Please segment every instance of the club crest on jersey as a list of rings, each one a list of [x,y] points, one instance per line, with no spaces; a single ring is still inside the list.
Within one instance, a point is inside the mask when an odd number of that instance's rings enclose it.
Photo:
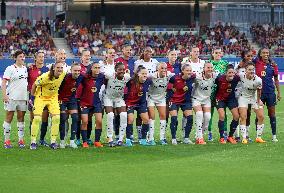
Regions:
[[[266,71],[261,71],[261,75],[262,77],[266,76]]]
[[[41,73],[41,71],[38,71],[39,76]]]
[[[71,88],[71,92],[75,92],[76,90],[76,88]]]
[[[143,92],[138,92],[138,96],[142,96],[143,94]]]
[[[184,86],[183,89],[184,91],[188,91],[188,87],[186,86]]]
[[[227,89],[228,94],[229,93],[232,92],[232,89]]]
[[[96,87],[92,87],[91,90],[94,94],[97,90],[97,88]]]
[[[126,69],[125,72],[126,74],[130,74],[130,70],[128,69]]]
[[[172,88],[173,92],[176,92],[176,89],[174,88]]]

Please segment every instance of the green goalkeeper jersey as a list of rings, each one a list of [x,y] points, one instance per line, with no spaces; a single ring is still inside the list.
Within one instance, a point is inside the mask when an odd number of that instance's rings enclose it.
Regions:
[[[213,68],[217,74],[225,74],[227,68],[228,62],[224,60],[217,61],[211,60],[208,61],[213,65]],[[212,100],[216,99],[215,98],[217,85],[214,84],[212,88],[211,99]]]

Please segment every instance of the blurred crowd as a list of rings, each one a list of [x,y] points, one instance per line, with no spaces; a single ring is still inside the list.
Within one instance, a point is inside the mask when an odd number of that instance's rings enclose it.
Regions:
[[[50,57],[54,56],[55,52],[55,46],[52,38],[50,34],[51,28],[47,17],[46,20],[42,20],[38,21],[33,25],[31,21],[18,17],[15,22],[9,21],[3,26],[1,27],[0,42],[0,58],[9,58],[18,48],[24,51],[26,56],[31,56],[37,51],[41,49],[46,51],[46,57]]]

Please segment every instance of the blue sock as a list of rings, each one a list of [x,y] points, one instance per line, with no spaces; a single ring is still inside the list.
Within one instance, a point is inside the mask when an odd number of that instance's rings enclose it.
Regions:
[[[276,135],[276,117],[274,116],[269,117],[270,119],[270,123],[272,131],[272,135]]]
[[[230,128],[229,137],[233,137],[233,133],[234,134],[237,127],[239,123],[238,119],[236,122],[236,120],[232,120],[231,125],[230,123]]]
[[[75,138],[75,136],[77,132],[78,115],[78,113],[75,113],[71,114],[72,121],[71,128],[71,133],[70,140],[74,140]]]
[[[88,121],[87,128],[87,139],[90,139],[92,130],[92,121]]]
[[[177,125],[178,120],[177,122],[177,116],[171,116],[171,122],[170,127],[171,131],[172,139],[176,139],[176,135]]]
[[[100,140],[102,129],[95,129],[95,142],[100,142]]]
[[[192,129],[193,121],[193,115],[190,115],[186,117],[187,121],[185,128],[185,138],[189,138],[189,135]]]
[[[81,130],[81,134],[83,142],[87,142],[87,130]]]
[[[220,136],[220,138],[224,138],[224,121],[219,120],[218,125]]]
[[[126,131],[126,138],[129,139],[130,139],[132,134],[131,131],[132,129],[133,131],[133,124],[127,124]]]
[[[65,113],[60,113],[60,121],[59,128],[60,136],[60,140],[64,140],[65,136],[65,123],[67,119],[67,114]]]
[[[142,139],[146,139],[147,133],[149,130],[149,124],[142,124]]]
[[[45,136],[47,132],[48,122],[42,122],[41,127],[40,140],[44,140]]]
[[[81,128],[81,121],[80,117],[78,117],[77,128],[76,139],[79,140],[80,140]]]

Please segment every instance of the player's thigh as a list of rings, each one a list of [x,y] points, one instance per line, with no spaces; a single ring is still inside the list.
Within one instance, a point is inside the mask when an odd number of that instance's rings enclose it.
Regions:
[[[255,109],[254,110],[256,114],[256,116],[259,122],[261,122],[261,125],[264,121],[264,110],[261,106],[261,108]]]
[[[39,97],[36,97],[34,103],[34,110],[33,112],[35,116],[41,116],[43,112],[44,107],[48,105],[49,103],[49,101],[40,99]]]
[[[47,103],[47,107],[49,111],[52,116],[55,114],[60,114],[60,108],[58,100],[54,99],[50,101],[48,105]]]
[[[225,117],[225,109],[223,108],[219,108],[218,107],[217,112],[218,110],[219,120],[222,120],[223,121]]]
[[[106,106],[104,107],[107,114],[114,111],[113,107],[111,106]]]
[[[27,112],[23,111],[17,110],[17,118],[18,122],[24,122],[25,113]]]

